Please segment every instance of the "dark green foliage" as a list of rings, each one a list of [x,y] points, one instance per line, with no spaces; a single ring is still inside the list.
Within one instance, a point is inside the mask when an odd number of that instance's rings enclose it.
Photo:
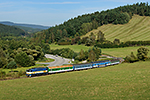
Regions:
[[[6,68],[6,67],[8,63],[6,54],[1,48],[0,51],[0,68]]]
[[[95,52],[96,56],[96,60],[100,58],[99,57],[101,54],[101,49],[100,49],[96,47],[95,47],[91,49]]]
[[[8,63],[7,67],[9,70],[10,68],[12,72],[12,68],[13,69],[17,68],[16,62],[12,61]]]
[[[15,57],[15,62],[20,65],[24,67],[28,67],[32,65],[31,64],[30,58],[25,52],[22,52],[18,53]]]
[[[125,61],[128,62],[132,63],[138,61],[138,59],[133,53],[132,51],[131,54],[131,55],[125,57]]]
[[[30,60],[30,66],[36,65],[35,64],[34,57],[32,55],[28,55]]]
[[[113,43],[117,45],[121,44],[120,43],[120,40],[118,39],[114,39]]]
[[[42,50],[44,54],[46,53],[50,53],[50,45],[47,43],[43,43],[42,45],[41,43]]]
[[[78,54],[74,52],[74,51],[69,48],[64,48],[60,49],[52,50],[51,51],[50,53],[56,55],[56,54],[63,57],[73,59],[71,58],[75,58]]]
[[[88,59],[88,61],[91,61],[89,62],[94,61],[95,61],[99,59],[99,57],[101,54],[101,49],[97,48],[94,47],[94,48],[87,50],[89,51],[83,51],[81,48],[81,52],[80,50],[79,55],[76,59],[80,60],[80,61]]]
[[[79,53],[79,59],[80,61],[85,60],[86,60],[85,53],[81,48],[81,51]]]
[[[97,41],[101,43],[102,43],[106,40],[103,33],[100,31],[97,33]]]
[[[0,69],[0,80],[5,79],[6,75],[5,71],[1,71]]]
[[[98,43],[94,45],[95,47],[99,47],[99,48],[120,48],[120,47],[130,47],[130,46],[146,46],[146,45],[150,45],[150,41],[127,41],[127,42],[121,42],[121,43],[119,43],[119,40],[117,40],[117,44],[116,44],[116,40],[114,40],[114,42],[111,42],[111,41],[107,41],[103,43]],[[119,43],[119,44],[118,44]]]
[[[138,52],[137,56],[139,60],[144,60],[144,62],[147,58],[148,60],[148,55],[147,57],[149,50],[149,49],[144,47],[140,47],[137,51]]]
[[[138,53],[137,54],[137,58],[133,53],[132,51],[131,54],[132,55],[126,56],[125,61],[128,62],[132,63],[137,61],[142,60],[144,61],[148,59],[148,55],[147,57],[149,50],[149,49],[144,47],[140,47],[137,51]]]
[[[8,40],[2,40],[0,37],[0,68],[7,68],[7,66],[12,60],[13,62],[17,54],[21,54],[19,53],[24,52],[27,54],[27,58],[29,58],[29,59],[25,59],[27,60],[31,59],[30,60],[29,62],[25,61],[27,62],[23,62],[28,64],[26,65],[28,66],[35,65],[35,60],[40,60],[44,58],[44,54],[50,52],[50,48],[49,44],[41,43],[43,44],[37,44],[31,41],[27,41],[26,39],[20,38],[22,40],[13,39],[15,38]],[[16,62],[19,66],[20,67],[22,66]],[[22,64],[24,65],[26,64]]]
[[[94,51],[92,50],[90,50],[88,57],[88,61],[89,61],[91,62],[96,61],[96,55]]]

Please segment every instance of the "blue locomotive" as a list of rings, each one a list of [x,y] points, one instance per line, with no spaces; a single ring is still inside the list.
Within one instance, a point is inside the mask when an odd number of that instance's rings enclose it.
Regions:
[[[48,68],[46,67],[40,67],[38,68],[34,68],[26,70],[26,76],[31,77],[34,75],[37,75],[48,74]]]

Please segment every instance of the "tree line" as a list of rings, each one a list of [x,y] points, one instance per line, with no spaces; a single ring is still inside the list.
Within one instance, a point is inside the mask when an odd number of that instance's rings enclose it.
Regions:
[[[102,43],[98,43],[94,45],[95,47],[106,48],[118,48],[125,47],[138,46],[143,46],[150,45],[150,41],[132,41],[122,42],[121,43],[119,39],[115,39],[112,43],[111,41],[106,41]]]
[[[98,60],[100,55],[101,55],[101,49],[96,47],[92,48],[88,49],[90,50],[85,51],[81,49],[82,50],[78,53],[75,52],[69,48],[65,48],[53,50],[50,51],[50,53],[54,55],[58,55],[63,57],[72,59],[72,58],[79,61],[88,60],[89,62],[93,61],[97,61]]]

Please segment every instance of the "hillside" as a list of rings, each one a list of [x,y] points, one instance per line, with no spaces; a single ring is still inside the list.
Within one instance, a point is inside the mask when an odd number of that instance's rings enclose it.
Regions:
[[[96,29],[101,26],[103,26],[105,31],[109,31],[108,28],[113,27],[109,30],[113,30],[109,33],[113,33],[113,35],[107,35],[106,33],[106,38],[108,39],[112,39],[111,41],[115,38],[119,38],[119,37],[123,40],[121,41],[128,40],[133,40],[133,39],[137,40],[139,36],[139,32],[142,32],[144,35],[143,30],[144,27],[147,32],[145,33],[148,33],[146,26],[146,22],[148,25],[148,22],[147,17],[144,17],[145,16],[150,16],[150,7],[148,3],[144,3],[140,2],[142,3],[138,3],[131,5],[127,5],[118,7],[113,9],[109,9],[105,11],[99,11],[89,14],[85,14],[81,16],[78,16],[74,18],[72,18],[59,25],[54,26],[38,34],[37,33],[35,37],[33,40],[37,42],[45,41],[47,43],[63,42],[67,42],[74,41],[73,38],[75,39],[78,36],[82,36],[91,31],[94,29]],[[131,35],[133,30],[134,31],[136,32],[136,35],[134,36]],[[138,15],[143,16],[143,17],[137,18],[133,15]],[[114,28],[112,24],[119,26]],[[142,39],[146,39],[145,36],[143,36],[144,38],[139,37]],[[126,32],[128,33],[125,35],[121,35]],[[127,28],[122,27],[124,26],[125,23]],[[131,21],[131,19],[135,19],[135,21]],[[130,35],[130,38],[128,39],[127,36]],[[113,32],[118,31],[117,34]],[[65,39],[67,38],[70,38],[70,40]],[[90,42],[89,40],[89,43],[87,42],[89,46]],[[104,26],[106,25],[107,27],[105,28]],[[143,24],[138,24],[141,23]]]
[[[50,28],[47,26],[38,25],[30,24],[23,24],[15,23],[7,21],[2,21],[4,22],[0,22],[1,24],[13,26],[18,26],[27,27],[35,29],[42,29],[42,30]]]
[[[113,41],[115,39],[120,39],[122,41],[143,41],[150,40],[150,17],[146,16],[144,16],[134,15],[130,21],[129,22],[129,23],[122,25],[118,25],[120,24],[116,25],[112,24],[104,25],[87,33],[87,34],[81,37],[89,36],[92,31],[96,36],[96,32],[101,31],[105,34],[105,38],[110,41]]]
[[[0,24],[0,37],[7,36],[22,36],[23,34],[23,36],[27,34],[21,29],[13,26],[11,26]]]
[[[25,32],[31,34],[29,33],[34,33],[50,28],[47,26],[38,25],[30,24],[23,24],[15,23],[7,21],[2,21],[4,22],[0,22],[1,24],[5,25],[14,26],[21,29],[25,31]]]
[[[34,28],[27,27],[19,26],[14,26],[17,27],[25,31],[25,32],[30,34],[31,33],[35,33],[43,30],[44,29]]]

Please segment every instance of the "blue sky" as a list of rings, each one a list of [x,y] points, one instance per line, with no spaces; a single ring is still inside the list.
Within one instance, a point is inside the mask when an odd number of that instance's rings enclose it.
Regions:
[[[129,4],[131,4],[139,2],[149,2],[150,4],[150,0],[145,0],[147,1],[141,0],[143,1],[139,0],[0,0],[0,21],[10,21],[18,23],[37,24],[39,25],[52,26],[60,24],[69,19],[72,18],[76,17],[83,14],[91,13],[104,10],[111,9],[121,6]]]

